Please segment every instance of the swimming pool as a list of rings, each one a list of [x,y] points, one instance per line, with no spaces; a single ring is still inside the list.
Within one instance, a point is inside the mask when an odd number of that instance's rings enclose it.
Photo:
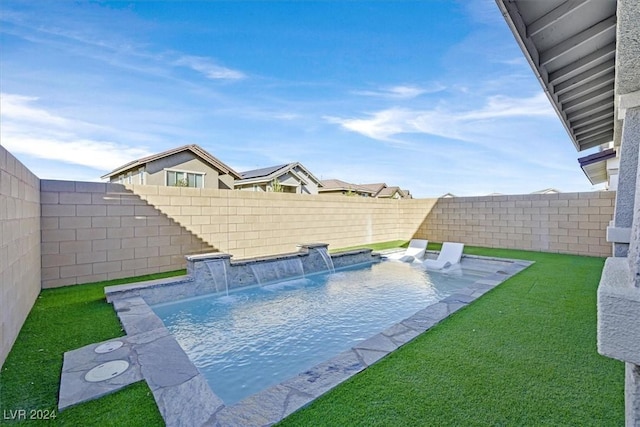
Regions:
[[[358,343],[485,277],[490,273],[462,267],[446,273],[429,272],[418,266],[396,262],[381,262],[364,264],[341,269],[332,274],[320,273],[301,278],[245,288],[228,294],[218,293],[172,302],[153,305],[152,309],[160,318],[207,380],[211,388],[227,405],[231,405],[251,395],[281,382],[343,352]]]

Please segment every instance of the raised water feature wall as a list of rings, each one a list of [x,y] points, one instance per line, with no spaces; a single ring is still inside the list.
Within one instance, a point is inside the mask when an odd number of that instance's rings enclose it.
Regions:
[[[141,297],[149,304],[154,304],[213,293],[226,293],[242,287],[258,285],[303,277],[312,274],[329,271],[334,269],[363,263],[380,261],[380,256],[369,249],[354,250],[329,255],[327,251],[328,245],[324,243],[300,244],[298,252],[236,261],[231,261],[230,254],[216,253],[187,256],[187,276],[141,284],[113,286],[106,289],[107,300],[111,302],[120,299],[134,297]]]

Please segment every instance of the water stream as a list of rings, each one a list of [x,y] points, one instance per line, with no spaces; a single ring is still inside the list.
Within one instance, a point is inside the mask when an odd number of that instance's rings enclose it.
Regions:
[[[262,285],[266,283],[297,278],[305,278],[302,262],[299,257],[280,259],[270,262],[261,262],[253,263],[250,267],[259,285]]]
[[[226,269],[226,263],[224,259],[218,260],[209,260],[205,261],[211,275],[216,287],[216,292],[222,292],[221,286],[224,285],[224,289],[227,297],[229,295],[228,277]]]
[[[326,247],[317,247],[315,248],[311,248],[317,251],[319,251],[318,252],[324,261],[328,271],[331,273],[335,273],[335,269],[331,258]]]

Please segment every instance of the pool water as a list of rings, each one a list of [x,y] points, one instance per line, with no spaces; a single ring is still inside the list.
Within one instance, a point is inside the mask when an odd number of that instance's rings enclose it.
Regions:
[[[231,405],[251,395],[285,380],[339,354],[360,342],[407,318],[429,305],[480,279],[488,273],[459,269],[453,274],[426,271],[422,268],[399,262],[383,262],[346,268],[332,274],[324,273],[282,282],[247,288],[225,295],[220,293],[175,302],[159,304],[152,307],[209,383],[210,387],[227,405]]]

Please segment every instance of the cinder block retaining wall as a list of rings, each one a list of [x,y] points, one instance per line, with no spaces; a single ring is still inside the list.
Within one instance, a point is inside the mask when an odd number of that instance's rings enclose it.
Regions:
[[[471,245],[602,256],[610,255],[611,247],[605,240],[605,229],[612,217],[615,192],[607,192],[498,196],[440,199],[392,200],[341,196],[319,196],[154,186],[108,184],[43,180],[41,185],[42,211],[42,287],[52,287],[185,268],[183,255],[215,250],[232,254],[236,259],[292,252],[299,243],[324,242],[334,248],[417,237],[437,241],[456,241]]]
[[[120,184],[45,180],[41,180],[42,287],[47,288],[113,279],[180,269],[185,267],[184,255],[214,250],[214,248]]]
[[[606,228],[613,216],[615,200],[615,192],[587,192],[583,193],[566,193],[543,195],[520,195],[450,198],[439,199],[414,235],[436,241],[456,241],[475,246],[519,249],[606,257],[611,255],[611,243],[606,242]]]
[[[221,251],[233,254],[235,259],[296,251],[296,244],[318,242],[327,243],[333,248],[399,239],[406,237],[405,229],[416,229],[422,220],[417,216],[411,224],[404,224],[411,220],[399,218],[399,203],[394,200],[338,196],[320,196],[274,193],[132,185],[128,187],[136,194],[163,213],[172,218],[190,231]]]
[[[41,289],[40,258],[40,184],[38,178],[0,145],[0,315],[0,366],[2,365],[16,338]]]

